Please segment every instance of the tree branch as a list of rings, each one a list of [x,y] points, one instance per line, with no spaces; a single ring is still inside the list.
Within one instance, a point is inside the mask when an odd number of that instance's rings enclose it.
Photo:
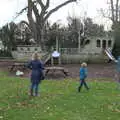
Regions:
[[[112,18],[113,24],[115,22],[114,9],[114,7],[113,0],[110,0],[111,8]]]
[[[37,17],[40,17],[39,12],[36,6],[36,4],[35,6],[33,2],[33,11],[37,19]]]
[[[100,11],[103,17],[106,18],[110,19],[112,22],[112,17],[109,16],[107,12],[105,12],[102,8]]]
[[[32,32],[32,35],[36,41],[38,39],[35,37],[36,35],[35,36],[36,32],[35,33],[36,29],[36,25],[32,17],[32,12],[33,4],[32,0],[28,0],[28,14],[27,14],[29,22],[29,25]]]
[[[28,11],[27,15],[29,20],[32,21],[33,21],[32,14],[32,9],[33,7],[32,0],[28,0]]]
[[[78,1],[76,0],[69,0],[57,6],[48,12],[49,13],[45,16],[44,20],[48,19],[50,15],[62,7],[68,4],[69,3]]]
[[[45,7],[48,8],[50,3],[50,0],[47,0],[46,5]]]
[[[29,23],[23,20],[19,23],[22,23],[28,26],[28,28],[30,28]]]
[[[118,19],[118,8],[119,10],[118,6],[119,0],[116,0],[116,12],[115,10],[116,14],[116,19],[115,19],[117,23]]]
[[[42,1],[43,0],[37,0],[37,1],[40,5],[42,9],[45,7],[45,6]]]
[[[28,10],[28,6],[27,6],[24,8],[19,12],[17,14],[15,18],[16,18],[24,12]],[[35,2],[36,4],[36,1],[32,1],[34,2],[30,1],[34,4]]]
[[[15,17],[16,18],[19,16],[29,8],[27,7],[23,8],[20,12],[19,11]]]

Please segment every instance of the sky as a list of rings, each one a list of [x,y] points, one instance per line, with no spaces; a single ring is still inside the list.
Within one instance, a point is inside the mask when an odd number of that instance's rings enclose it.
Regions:
[[[109,0],[77,0],[80,2],[75,3],[71,3],[58,10],[57,12],[53,13],[49,19],[49,20],[51,23],[56,22],[58,22],[63,25],[64,23],[66,26],[67,22],[67,19],[65,19],[69,16],[77,16],[81,18],[82,19],[86,17],[86,16],[89,17],[93,18],[94,22],[98,24],[102,24],[105,25],[105,30],[110,29],[111,21],[107,19],[103,18],[99,11],[102,8],[108,8],[107,1]],[[0,27],[1,27],[7,23],[8,23],[14,20],[14,22],[18,23],[21,20],[27,20],[27,18],[26,13],[23,14],[16,19],[14,19],[16,15],[17,12],[21,12],[19,11],[26,6],[27,6],[27,0],[1,0],[0,3]],[[51,0],[50,9],[61,3],[66,0]],[[42,0],[44,1],[46,0]]]

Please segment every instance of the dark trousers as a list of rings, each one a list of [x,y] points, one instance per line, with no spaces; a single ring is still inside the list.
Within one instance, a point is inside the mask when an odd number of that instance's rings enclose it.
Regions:
[[[87,90],[89,89],[89,88],[86,82],[85,83],[85,79],[81,79],[83,80],[80,80],[80,86],[78,87],[78,91],[79,93],[81,89],[83,85],[84,85]]]
[[[38,88],[39,84],[32,83],[30,88],[30,92],[31,96],[33,96],[33,92],[35,92],[35,96],[39,95],[38,94]]]

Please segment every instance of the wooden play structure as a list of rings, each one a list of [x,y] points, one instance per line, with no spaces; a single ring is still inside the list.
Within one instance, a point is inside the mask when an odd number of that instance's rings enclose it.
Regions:
[[[61,56],[59,52],[55,50],[54,52],[53,50],[53,53],[48,55],[48,56],[44,61],[44,63],[46,66],[49,61],[50,65],[51,66],[45,67],[45,75],[47,75],[50,71],[53,75],[54,74],[58,71],[60,71],[66,76],[70,75],[67,73],[69,73],[68,70],[63,67],[60,67],[61,63]]]

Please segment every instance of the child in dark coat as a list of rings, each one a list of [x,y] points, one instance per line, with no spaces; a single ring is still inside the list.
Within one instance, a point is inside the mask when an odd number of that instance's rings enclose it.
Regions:
[[[88,87],[86,81],[85,80],[87,77],[87,64],[86,63],[82,63],[81,66],[79,73],[80,77],[80,86],[78,87],[78,91],[79,93],[81,89],[83,85],[84,85],[87,90],[90,88]]]
[[[28,64],[27,67],[32,70],[31,75],[31,84],[30,91],[30,95],[33,96],[34,95],[33,91],[34,93],[35,91],[35,96],[38,96],[38,87],[43,77],[43,71],[44,67],[40,59],[39,60],[39,56],[37,52],[33,54],[32,59]]]

